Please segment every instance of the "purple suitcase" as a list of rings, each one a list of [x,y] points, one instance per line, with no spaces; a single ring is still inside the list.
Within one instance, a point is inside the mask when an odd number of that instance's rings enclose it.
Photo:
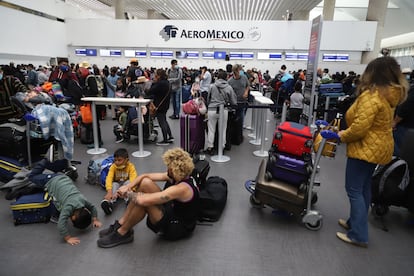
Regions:
[[[307,183],[309,177],[311,173],[311,169],[309,163],[294,157],[285,155],[278,153],[270,153],[269,158],[266,169],[266,174],[267,180],[276,179],[281,180],[298,187],[303,183]]]
[[[195,154],[201,151],[204,147],[205,142],[204,121],[204,116],[184,114],[182,114],[180,118],[180,137],[181,147],[185,150],[191,154]]]

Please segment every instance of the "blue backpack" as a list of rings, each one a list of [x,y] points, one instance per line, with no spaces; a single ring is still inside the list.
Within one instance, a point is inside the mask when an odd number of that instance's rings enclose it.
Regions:
[[[109,170],[110,167],[114,161],[114,159],[113,155],[112,155],[101,158],[93,159],[89,161],[88,170],[88,176],[87,174],[86,182],[91,185],[99,185],[103,188],[105,189],[105,183]]]
[[[100,184],[103,189],[106,189],[105,185],[107,176],[110,168],[113,163],[114,163],[114,159],[113,154],[102,161],[101,165],[100,178]]]

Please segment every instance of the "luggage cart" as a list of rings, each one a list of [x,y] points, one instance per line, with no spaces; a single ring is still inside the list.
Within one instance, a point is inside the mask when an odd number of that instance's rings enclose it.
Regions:
[[[323,216],[319,211],[312,209],[312,205],[316,202],[317,198],[314,192],[314,186],[320,185],[316,181],[316,175],[318,172],[318,167],[321,157],[326,155],[333,158],[334,152],[323,150],[328,142],[330,146],[335,145],[339,138],[336,132],[329,130],[322,130],[320,133],[323,138],[320,143],[317,151],[315,155],[311,174],[307,184],[300,187],[296,187],[287,183],[276,179],[266,180],[266,166],[267,160],[263,159],[260,165],[256,180],[249,180],[245,182],[245,188],[251,193],[250,202],[253,207],[261,208],[269,206],[275,209],[280,209],[301,217],[301,221],[307,229],[315,231],[320,229],[323,224]],[[336,147],[332,147],[332,150],[335,151]]]

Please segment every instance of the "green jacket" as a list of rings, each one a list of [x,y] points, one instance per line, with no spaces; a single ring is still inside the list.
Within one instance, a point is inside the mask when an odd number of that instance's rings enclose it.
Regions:
[[[97,217],[97,211],[95,207],[83,196],[73,182],[68,176],[64,175],[60,175],[52,178],[47,182],[46,187],[47,190],[52,197],[56,208],[60,212],[58,224],[58,228],[59,232],[62,237],[69,235],[67,227],[67,220],[72,216],[75,209],[86,207],[91,213],[92,217]]]

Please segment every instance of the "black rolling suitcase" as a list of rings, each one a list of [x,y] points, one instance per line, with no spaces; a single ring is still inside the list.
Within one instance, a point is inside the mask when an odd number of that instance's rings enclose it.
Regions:
[[[27,132],[26,127],[15,123],[5,123],[0,125],[0,148],[2,149],[1,154],[3,156],[15,159],[21,163],[25,163],[29,161],[27,138]],[[30,137],[30,148],[31,156],[34,161],[41,159],[46,152],[49,148],[56,140],[52,137],[46,140],[42,138],[36,138]]]

